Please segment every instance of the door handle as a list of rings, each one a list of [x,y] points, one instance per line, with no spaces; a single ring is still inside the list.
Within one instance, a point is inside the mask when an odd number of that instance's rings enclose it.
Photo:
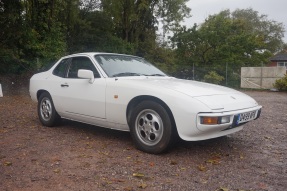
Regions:
[[[69,87],[69,86],[66,82],[65,84],[61,84],[61,87]]]

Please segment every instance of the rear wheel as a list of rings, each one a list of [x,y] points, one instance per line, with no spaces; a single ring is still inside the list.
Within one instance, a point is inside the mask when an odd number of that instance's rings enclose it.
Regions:
[[[45,126],[51,127],[56,125],[60,120],[61,118],[56,111],[51,97],[49,93],[45,92],[41,94],[38,101],[38,116],[42,124]]]
[[[130,127],[131,134],[134,142],[137,148],[145,152],[156,154],[162,153],[168,149],[172,143],[175,135],[170,117],[164,107],[157,103],[152,101],[143,101],[135,107],[131,116]]]

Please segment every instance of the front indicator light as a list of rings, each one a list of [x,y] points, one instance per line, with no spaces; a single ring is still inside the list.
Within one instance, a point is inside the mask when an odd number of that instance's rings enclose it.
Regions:
[[[230,116],[223,116],[222,118],[221,116],[220,124],[223,124],[231,122],[230,121]]]
[[[201,124],[207,125],[210,125],[225,124],[230,122],[230,116],[214,117],[207,116],[204,116],[200,117],[201,121],[200,120]]]
[[[201,124],[209,125],[213,125],[218,124],[219,118],[217,117],[201,117]]]

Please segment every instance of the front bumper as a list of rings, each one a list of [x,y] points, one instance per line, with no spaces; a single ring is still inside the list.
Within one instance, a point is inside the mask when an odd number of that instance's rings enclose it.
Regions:
[[[261,111],[262,106],[257,106],[251,108],[233,111],[225,112],[205,113],[199,113],[197,116],[197,120],[196,125],[197,123],[197,129],[202,132],[207,133],[212,133],[229,130],[240,126],[248,122],[249,121],[242,123],[238,123],[238,118],[239,114],[244,113],[250,112],[252,111],[256,111],[256,117],[254,120],[259,118]],[[228,123],[220,124],[209,125],[201,124],[201,122],[200,118],[204,116],[217,117],[219,117],[230,116],[230,120]]]

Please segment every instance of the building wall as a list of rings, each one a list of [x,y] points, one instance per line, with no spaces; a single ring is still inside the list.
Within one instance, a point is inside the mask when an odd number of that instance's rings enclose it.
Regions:
[[[286,67],[242,67],[241,70],[241,88],[263,89],[269,89],[273,88],[273,84],[274,84],[276,80],[282,78],[286,73]]]
[[[269,64],[267,65],[271,67],[276,67],[277,66],[277,62],[273,61]]]

